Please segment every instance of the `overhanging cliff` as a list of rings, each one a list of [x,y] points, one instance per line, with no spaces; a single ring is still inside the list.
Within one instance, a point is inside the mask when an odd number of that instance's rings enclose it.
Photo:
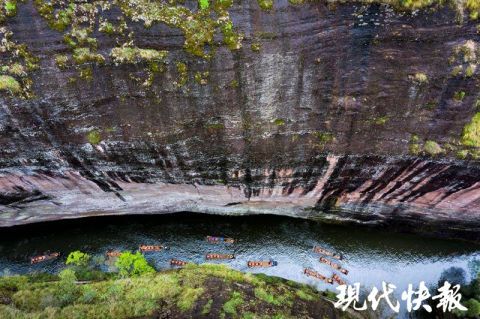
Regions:
[[[24,3],[4,1],[0,86],[0,227],[49,220],[107,214],[161,213],[187,211],[229,214],[267,213],[391,226],[410,230],[451,233],[464,238],[480,240],[480,141],[479,84],[480,38],[474,7],[430,6],[414,11],[382,4],[316,2],[293,5],[284,0],[272,3],[248,1],[187,2],[183,4],[144,1],[50,2],[37,1]],[[7,11],[7,3],[15,3],[15,10]]]

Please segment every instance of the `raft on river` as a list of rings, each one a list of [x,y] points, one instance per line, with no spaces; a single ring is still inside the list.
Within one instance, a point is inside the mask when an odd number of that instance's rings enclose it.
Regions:
[[[308,276],[313,277],[320,280],[324,281],[326,283],[333,284],[333,280],[330,278],[324,276],[319,273],[318,272],[308,268],[305,268],[304,270],[304,274]]]
[[[170,262],[171,265],[174,266],[184,266],[188,264],[188,262],[176,259],[171,259]]]
[[[333,274],[331,279],[335,282],[340,285],[346,285],[346,282],[342,279],[336,274]]]
[[[58,252],[54,252],[48,254],[37,256],[31,258],[31,264],[34,264],[42,262],[49,260],[55,259],[60,256],[60,253]]]
[[[278,262],[273,260],[268,260],[270,261],[249,261],[247,262],[247,266],[251,268],[254,267],[270,267],[277,266],[278,264]]]
[[[121,252],[116,250],[109,250],[106,252],[106,256],[110,258],[119,257],[121,254]]]
[[[319,261],[330,266],[335,269],[346,275],[348,275],[348,270],[345,269],[340,266],[340,265],[333,262],[323,257],[320,257]]]
[[[230,259],[235,259],[235,258],[234,254],[223,254],[209,253],[211,254],[207,254],[206,257],[207,260],[213,260]]]
[[[336,259],[341,260],[343,259],[343,256],[340,254],[335,253],[318,246],[314,246],[313,251],[316,253],[322,254],[328,256],[329,256]]]
[[[211,243],[218,243],[222,242],[231,244],[234,243],[235,240],[233,238],[223,237],[210,236],[206,236],[206,240]]]
[[[167,246],[157,245],[140,245],[139,248],[140,251],[143,252],[157,252],[168,248]]]

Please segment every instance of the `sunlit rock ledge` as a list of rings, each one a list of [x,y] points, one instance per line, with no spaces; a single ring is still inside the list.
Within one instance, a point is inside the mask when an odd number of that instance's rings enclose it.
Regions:
[[[412,158],[396,158],[345,156],[329,156],[324,158],[324,166],[276,170],[262,169],[250,170],[248,179],[243,171],[234,171],[229,178],[231,182],[226,184],[218,183],[201,184],[198,180],[164,183],[150,175],[150,180],[142,182],[133,180],[126,174],[104,174],[97,178],[82,176],[82,172],[67,170],[62,172],[30,171],[3,172],[0,178],[1,202],[0,226],[12,226],[46,221],[106,215],[147,214],[162,214],[188,211],[192,212],[227,215],[272,214],[319,220],[332,223],[350,223],[423,233],[429,232],[435,236],[480,240],[479,183],[475,180],[479,169],[469,168],[469,174],[461,174],[466,170],[454,163],[429,161]]]

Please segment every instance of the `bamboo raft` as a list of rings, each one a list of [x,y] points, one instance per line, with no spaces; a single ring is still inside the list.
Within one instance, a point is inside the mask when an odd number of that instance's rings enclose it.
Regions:
[[[157,252],[167,248],[166,246],[158,245],[140,245],[139,248],[140,251],[143,252]]]
[[[188,262],[176,259],[171,259],[170,262],[171,265],[174,266],[184,266],[188,264]]]
[[[342,279],[336,274],[333,274],[331,279],[335,282],[340,285],[346,285],[346,282]]]
[[[277,266],[278,264],[278,262],[271,260],[269,261],[249,261],[248,260],[247,265],[249,268],[258,267],[270,267]]]
[[[110,258],[112,258],[119,257],[121,253],[120,251],[114,250],[109,250],[106,252],[106,256]]]
[[[206,240],[210,243],[217,243],[222,242],[231,244],[234,243],[235,240],[233,238],[223,237],[210,236],[206,236]]]
[[[329,278],[322,275],[316,271],[306,268],[304,270],[304,273],[306,276],[313,277],[320,280],[324,281],[326,283],[333,284],[333,282],[332,278]]]
[[[335,269],[346,275],[348,275],[348,270],[345,269],[340,266],[340,265],[333,262],[323,257],[320,257],[319,261],[330,266]]]
[[[314,246],[313,251],[316,253],[325,255],[336,259],[341,260],[343,259],[343,256],[340,254],[335,253],[318,246]]]
[[[206,257],[207,260],[213,260],[230,259],[235,259],[235,258],[234,254],[223,254],[209,253],[211,254],[207,254]]]
[[[58,258],[60,255],[60,253],[58,252],[53,252],[55,253],[44,254],[46,255],[35,256],[31,258],[31,264],[34,264],[50,260]]]

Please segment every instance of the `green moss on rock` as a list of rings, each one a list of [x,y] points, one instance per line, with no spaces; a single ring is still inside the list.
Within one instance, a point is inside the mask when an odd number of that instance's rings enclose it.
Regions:
[[[20,84],[14,77],[7,75],[0,75],[0,91],[7,91],[13,94],[17,94],[21,93],[22,89]]]
[[[463,101],[464,98],[466,94],[464,91],[458,91],[456,92],[455,92],[453,97],[456,101],[460,102]]]
[[[133,64],[143,62],[164,62],[169,52],[164,50],[146,49],[135,47],[117,47],[112,49],[110,55],[115,63],[120,64],[124,63],[127,64]]]
[[[61,69],[65,69],[67,66],[69,59],[67,55],[59,54],[55,56],[55,61],[57,66]]]
[[[480,147],[480,112],[479,112],[474,115],[474,116],[470,122],[464,127],[461,139],[461,143],[466,146],[476,147]]]
[[[178,75],[177,82],[176,80],[175,84],[180,87],[185,85],[188,79],[188,69],[187,65],[183,62],[176,62],[176,67]]]
[[[72,56],[74,61],[76,64],[93,63],[98,63],[100,64],[105,62],[105,58],[100,54],[92,52],[89,47],[84,47],[80,48],[74,49],[73,54]]]
[[[201,85],[206,85],[208,82],[209,73],[208,71],[202,72],[197,71],[194,76],[195,82]]]
[[[271,11],[269,10],[273,9],[273,0],[257,0],[258,3],[261,9],[267,11]]]
[[[425,153],[426,153],[433,156],[443,153],[444,151],[441,147],[437,142],[431,140],[427,140],[425,143],[424,148]]]
[[[102,139],[101,140],[101,135],[99,131],[97,130],[91,130],[87,135],[87,139],[90,144],[95,145],[99,144],[100,143]]]

